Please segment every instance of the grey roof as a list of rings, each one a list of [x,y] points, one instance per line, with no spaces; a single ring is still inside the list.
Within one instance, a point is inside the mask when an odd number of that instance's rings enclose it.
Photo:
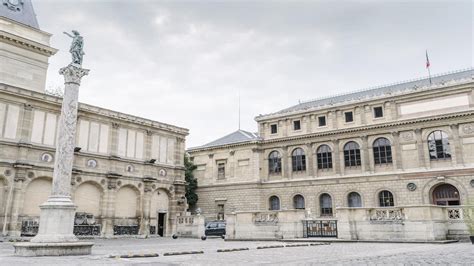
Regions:
[[[303,102],[293,106],[268,115],[276,115],[290,112],[301,111],[313,108],[343,103],[344,102],[355,101],[380,96],[393,94],[422,87],[433,85],[438,85],[449,81],[470,78],[472,78],[474,74],[474,69],[470,69],[460,70],[444,74],[437,75],[431,77],[432,84],[430,84],[430,79],[426,77],[414,80],[376,87],[349,93],[329,97],[325,97],[305,102]],[[266,116],[267,115],[262,115],[256,118]]]
[[[241,143],[253,141],[257,141],[261,139],[257,134],[242,130],[238,130],[236,131],[216,140],[201,146],[197,147],[190,148],[190,150],[205,148],[220,146],[225,145]]]
[[[15,1],[4,0],[0,0],[0,17],[4,17],[37,29],[39,29],[39,27],[33,7],[31,0],[17,0],[18,5],[15,5]]]

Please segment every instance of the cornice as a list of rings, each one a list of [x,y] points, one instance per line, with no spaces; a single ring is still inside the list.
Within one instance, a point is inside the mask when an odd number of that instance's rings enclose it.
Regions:
[[[441,89],[446,90],[451,89],[459,89],[456,87],[466,85],[468,86],[473,84],[473,78],[471,78],[449,81],[443,83],[430,86],[418,87],[414,89],[409,89],[398,92],[395,92],[388,94],[355,100],[350,100],[334,104],[318,106],[300,110],[290,111],[282,113],[277,112],[268,114],[260,115],[254,118],[255,121],[259,123],[275,119],[289,119],[293,116],[310,115],[315,112],[328,111],[335,111],[335,109],[341,109],[348,108],[348,106],[361,106],[374,101],[390,101],[392,102],[399,98],[411,97],[418,94],[429,93]],[[347,94],[353,93],[351,91]]]
[[[79,103],[79,113],[89,113],[95,115],[106,117],[132,124],[138,124],[160,130],[177,134],[183,136],[189,135],[189,130],[185,128],[180,127],[160,122],[123,113],[116,111],[83,103]],[[0,93],[4,93],[9,94],[14,97],[22,97],[29,100],[41,102],[43,103],[56,105],[59,110],[63,98],[29,90],[9,85],[4,83],[0,83]]]
[[[474,116],[474,110],[470,110],[468,111],[445,115],[441,115],[433,117],[418,118],[406,120],[392,122],[382,123],[384,124],[369,125],[358,127],[343,129],[338,129],[324,132],[312,133],[303,135],[273,139],[262,140],[261,144],[275,143],[280,142],[284,142],[296,140],[302,140],[310,138],[331,136],[334,135],[349,133],[353,133],[370,130],[402,126],[433,121],[445,120],[454,118]]]
[[[341,134],[361,132],[377,129],[388,128],[403,126],[433,121],[445,120],[454,118],[474,116],[474,111],[468,111],[445,115],[440,115],[432,117],[417,118],[406,120],[392,122],[382,123],[384,124],[369,125],[351,128],[343,129],[338,129],[329,131],[313,133],[295,136],[272,139],[233,144],[203,148],[188,149],[187,151],[191,154],[199,152],[215,150],[226,149],[239,146],[260,145],[275,143],[279,143],[292,141],[299,140],[305,140],[313,138],[321,137],[325,137],[337,135]]]
[[[0,30],[0,39],[9,44],[25,49],[35,52],[39,53],[48,57],[54,55],[59,50],[49,46],[35,42],[19,36],[3,31]]]

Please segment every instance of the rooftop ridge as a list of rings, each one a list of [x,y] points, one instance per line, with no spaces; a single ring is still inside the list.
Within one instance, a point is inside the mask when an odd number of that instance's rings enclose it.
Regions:
[[[369,91],[372,90],[390,87],[393,86],[400,85],[412,82],[420,81],[425,80],[430,78],[429,75],[417,78],[409,79],[381,85],[363,88],[345,92],[333,94],[334,95],[329,95],[318,97],[312,99],[306,100],[301,100],[298,104],[314,102],[315,101],[324,100],[341,96],[344,96],[356,93]],[[438,77],[459,73],[467,71],[474,70],[474,67],[469,67],[467,68],[461,69],[445,72],[439,73],[432,76],[431,77],[431,78],[437,78]]]

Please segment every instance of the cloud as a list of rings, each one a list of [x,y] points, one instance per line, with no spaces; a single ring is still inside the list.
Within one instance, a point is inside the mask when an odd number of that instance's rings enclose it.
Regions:
[[[63,83],[56,71],[70,61],[68,50],[70,39],[60,33],[65,30],[78,29],[85,38],[85,53],[84,66],[91,69],[90,75],[85,78],[81,87],[80,101],[189,128],[191,133],[187,140],[187,147],[200,145],[218,138],[237,129],[238,121],[238,94],[241,93],[242,129],[257,131],[257,126],[253,119],[257,114],[273,112],[294,105],[297,101],[426,75],[424,67],[424,50],[429,49],[433,74],[472,66],[472,5],[470,1],[422,1],[404,2],[345,1],[341,2],[319,1],[234,1],[230,2],[210,1],[59,1],[45,0],[33,2],[42,30],[53,33],[52,46],[61,50],[50,61],[47,86],[54,87]]]

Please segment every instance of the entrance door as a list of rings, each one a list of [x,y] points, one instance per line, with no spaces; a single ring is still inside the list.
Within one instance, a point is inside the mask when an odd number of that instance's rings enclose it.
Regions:
[[[166,214],[167,213],[158,213],[158,232],[157,230],[158,235],[163,237],[164,236],[165,228],[165,224],[166,218],[165,220]]]

